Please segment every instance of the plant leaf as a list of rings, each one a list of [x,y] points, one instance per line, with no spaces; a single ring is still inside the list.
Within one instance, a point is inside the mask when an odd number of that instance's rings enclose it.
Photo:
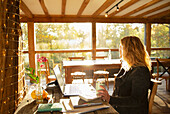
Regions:
[[[39,77],[37,75],[36,80],[38,84],[39,82]]]

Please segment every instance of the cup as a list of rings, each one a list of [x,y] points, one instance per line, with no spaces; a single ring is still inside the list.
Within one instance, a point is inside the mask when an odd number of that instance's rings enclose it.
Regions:
[[[105,89],[105,84],[103,84],[103,83],[98,81],[97,83],[96,81],[96,94],[100,93],[97,91],[100,90],[104,90],[99,86],[103,86]]]

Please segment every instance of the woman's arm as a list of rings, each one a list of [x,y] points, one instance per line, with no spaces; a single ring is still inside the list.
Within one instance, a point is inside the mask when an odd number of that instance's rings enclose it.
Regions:
[[[121,106],[133,106],[140,105],[145,100],[147,96],[147,92],[149,87],[150,81],[150,74],[148,69],[144,67],[140,68],[138,68],[133,71],[131,75],[132,79],[132,90],[130,96],[123,97],[119,96],[118,97],[114,96],[109,96],[108,92],[103,87],[103,92],[102,90],[98,91],[100,92],[100,95],[102,99],[107,101],[108,102],[112,105]]]
[[[131,75],[132,79],[132,90],[130,96],[123,97],[119,96],[118,97],[114,96],[110,96],[110,101],[108,102],[112,105],[121,106],[126,106],[128,107],[133,106],[131,107],[142,104],[146,99],[147,97],[148,90],[150,83],[150,75],[149,70],[145,67],[138,67],[140,68],[135,68]]]

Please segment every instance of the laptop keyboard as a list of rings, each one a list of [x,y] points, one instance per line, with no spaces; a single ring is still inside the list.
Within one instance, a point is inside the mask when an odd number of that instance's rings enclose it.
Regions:
[[[89,94],[97,92],[96,91],[91,85],[89,86],[90,85],[76,84],[72,84],[74,85],[70,84],[69,87],[69,94],[79,94],[77,95],[84,94]]]
[[[80,93],[78,92],[82,90],[79,90],[79,85],[70,85],[69,89],[69,93],[73,94],[74,93]]]

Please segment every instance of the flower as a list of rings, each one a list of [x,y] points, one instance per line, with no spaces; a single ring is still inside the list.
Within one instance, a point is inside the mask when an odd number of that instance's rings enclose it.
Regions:
[[[45,57],[40,57],[42,58],[38,58],[38,62],[41,62],[39,63],[43,62],[47,62],[47,58]]]
[[[29,73],[27,73],[28,76],[33,79],[33,83],[34,83],[38,84],[39,82],[39,76],[37,74],[41,75],[40,74],[40,70],[39,69],[36,75],[35,70],[36,69],[34,69],[30,67],[25,69],[29,71]],[[37,59],[38,65],[38,69],[41,68],[42,68],[46,66],[42,63],[49,61],[48,60],[46,57],[42,57]]]

